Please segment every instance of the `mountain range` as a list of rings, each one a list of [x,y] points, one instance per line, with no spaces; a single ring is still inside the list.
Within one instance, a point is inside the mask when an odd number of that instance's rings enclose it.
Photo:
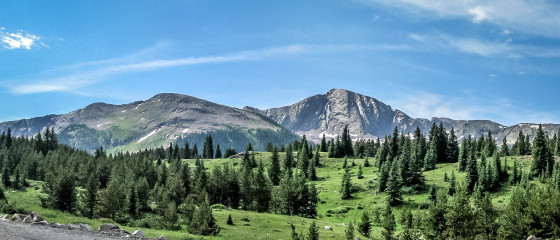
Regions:
[[[471,135],[476,138],[490,131],[499,145],[505,136],[509,145],[517,140],[520,131],[533,137],[538,125],[531,123],[522,123],[511,126],[505,126],[489,120],[456,120],[439,117],[429,119],[415,118],[376,99],[343,89],[333,89],[325,94],[315,95],[288,106],[263,110],[251,107],[240,109],[214,103],[201,99],[185,95],[168,93],[159,94],[147,100],[120,105],[101,103],[95,103],[66,114],[46,116],[0,123],[0,130],[11,129],[12,135],[29,137],[34,135],[48,127],[54,127],[60,142],[81,149],[92,151],[102,146],[110,151],[133,151],[164,146],[174,143],[181,145],[187,142],[201,146],[207,134],[211,134],[215,145],[220,144],[222,149],[231,148],[241,152],[250,141],[257,150],[263,150],[267,143],[286,144],[305,134],[308,139],[318,142],[324,133],[327,138],[336,138],[347,125],[353,139],[375,139],[390,135],[395,127],[406,134],[411,133],[418,127],[426,134],[432,125],[442,123],[447,130],[454,128],[459,140]],[[560,128],[559,124],[542,124],[543,128],[551,137]]]

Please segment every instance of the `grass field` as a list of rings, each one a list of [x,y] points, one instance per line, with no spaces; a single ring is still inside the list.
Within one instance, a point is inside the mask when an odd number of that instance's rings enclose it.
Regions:
[[[319,192],[318,219],[309,219],[293,216],[289,216],[266,213],[259,213],[237,210],[228,210],[214,209],[214,215],[221,229],[220,235],[213,237],[202,237],[206,239],[266,239],[268,233],[270,239],[291,239],[290,223],[294,224],[299,232],[306,234],[312,221],[316,221],[321,238],[332,239],[342,239],[347,225],[350,221],[359,222],[363,211],[370,213],[376,208],[383,209],[386,203],[386,195],[382,193],[376,193],[376,182],[374,178],[378,177],[378,169],[374,167],[363,167],[364,179],[357,179],[358,166],[352,168],[352,183],[360,191],[354,193],[352,198],[347,200],[341,200],[339,191],[343,172],[342,167],[343,159],[331,159],[322,154],[321,162],[322,166],[317,169],[319,180],[314,182]],[[36,182],[31,182],[32,187],[20,192],[9,190],[7,194],[8,199],[18,211],[28,212],[35,211],[44,217],[48,222],[69,223],[86,223],[97,229],[102,223],[113,223],[107,219],[96,219],[92,220],[67,213],[41,207],[39,196],[40,193],[35,190],[40,184]],[[456,164],[446,163],[438,164],[436,169],[424,173],[426,184],[447,188],[449,184],[443,181],[445,172],[449,177],[454,170],[458,181],[462,181],[466,175],[456,171]],[[413,194],[404,195],[402,204],[393,209],[398,223],[400,218],[400,211],[406,207],[416,211],[419,205],[425,202],[428,196],[427,189]],[[149,238],[159,235],[164,235],[171,239],[200,239],[200,236],[189,235],[184,226],[181,231],[156,230],[142,228]],[[504,183],[499,192],[493,193],[495,206],[501,209],[508,200],[511,187],[508,183]],[[241,159],[216,159],[212,160],[205,160],[205,165],[210,172],[214,167],[226,164],[239,165]],[[512,166],[514,161],[518,161],[525,171],[529,169],[531,157],[524,156],[522,157],[508,157],[508,165]],[[265,165],[269,164],[271,153],[257,153],[257,161],[261,159]],[[334,214],[327,214],[328,210],[336,209],[342,207],[348,207],[352,209],[346,213]],[[374,226],[370,239],[381,239],[381,227]],[[349,158],[347,163],[363,164],[365,159],[355,159]],[[231,226],[226,224],[227,214],[231,214],[235,224]],[[130,232],[138,229],[134,227],[120,226]],[[184,160],[193,168],[194,168],[194,160]],[[367,239],[356,230],[355,235],[361,238]],[[331,226],[334,230],[325,230],[323,226]],[[373,164],[374,160],[370,157],[369,161]],[[397,224],[397,232],[400,228],[400,224]]]

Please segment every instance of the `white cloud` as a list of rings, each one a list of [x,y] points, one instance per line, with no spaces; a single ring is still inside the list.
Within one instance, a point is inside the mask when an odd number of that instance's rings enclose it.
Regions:
[[[492,73],[488,75],[490,76],[488,77],[492,78],[496,78],[496,74]]]
[[[433,117],[445,117],[458,120],[491,120],[509,126],[514,124],[526,122],[537,123],[551,123],[560,121],[557,113],[542,112],[520,109],[516,104],[512,104],[510,99],[494,99],[490,97],[485,97],[483,101],[474,97],[464,96],[456,96],[452,97],[426,92],[409,94],[405,93],[399,93],[395,99],[387,102],[392,106],[406,113],[415,118],[424,118],[429,119]]]
[[[354,51],[396,51],[409,50],[412,48],[407,45],[290,45],[263,49],[244,51],[221,55],[202,57],[193,57],[174,59],[162,59],[143,61],[138,61],[135,56],[143,55],[148,50],[143,50],[138,53],[129,56],[86,63],[78,64],[72,66],[55,69],[54,72],[66,72],[55,78],[28,80],[18,80],[13,83],[4,85],[9,87],[12,93],[19,94],[26,94],[61,91],[77,93],[80,88],[102,81],[114,75],[154,70],[171,67],[205,64],[220,63],[239,61],[254,61],[265,60],[277,57],[307,54],[323,54]]]
[[[504,35],[510,35],[514,33],[515,32],[507,28],[505,29],[499,34]]]
[[[560,13],[560,5],[558,1],[511,0],[494,0],[490,1],[482,0],[464,0],[460,1],[446,0],[354,0],[368,5],[381,4],[392,7],[404,9],[411,13],[419,15],[440,18],[462,18],[469,19],[475,23],[486,22],[530,34],[555,38],[560,38]]]
[[[508,41],[504,42],[498,42],[475,39],[476,38],[460,38],[440,33],[435,34],[425,34],[427,35],[411,34],[409,37],[414,40],[434,49],[439,50],[451,50],[488,57],[498,57],[519,58],[526,57],[549,58],[555,58],[560,57],[560,48],[548,48],[517,44],[512,44]]]
[[[40,37],[32,34],[21,31],[14,33],[4,32],[5,28],[1,26],[0,31],[0,45],[7,49],[25,49],[30,50],[40,39]],[[40,46],[48,47],[45,43],[40,42]]]

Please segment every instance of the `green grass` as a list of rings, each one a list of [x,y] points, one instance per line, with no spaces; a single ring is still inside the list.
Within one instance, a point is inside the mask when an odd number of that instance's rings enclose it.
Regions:
[[[312,221],[316,221],[319,228],[321,239],[343,239],[345,227],[350,221],[359,222],[363,211],[370,213],[376,208],[384,209],[386,202],[386,194],[376,192],[377,181],[373,180],[378,176],[378,169],[374,167],[363,167],[364,179],[356,179],[358,167],[351,167],[353,185],[361,190],[354,193],[351,199],[341,200],[339,191],[343,173],[342,164],[344,159],[331,159],[322,154],[321,162],[322,166],[317,169],[319,180],[314,182],[319,192],[318,219],[309,219],[293,216],[289,216],[266,213],[259,213],[236,210],[230,210],[214,209],[214,215],[221,229],[220,235],[213,237],[204,237],[204,239],[266,239],[267,233],[269,234],[269,239],[291,239],[290,223],[294,224],[299,232],[307,234],[308,228]],[[93,220],[54,210],[42,208],[37,192],[33,188],[29,188],[25,191],[19,192],[7,191],[7,197],[16,209],[21,209],[27,212],[34,211],[40,214],[49,222],[70,223],[86,223],[97,229],[102,223],[112,223],[109,219]],[[438,164],[435,170],[424,172],[426,184],[435,185],[441,188],[447,188],[449,183],[442,181],[446,172],[450,178],[452,170],[454,171],[458,182],[464,179],[465,173],[458,172],[456,163]],[[416,211],[421,204],[425,203],[428,196],[427,189],[411,195],[403,195],[403,203],[393,209],[397,222],[400,218],[400,211],[406,207]],[[178,239],[199,238],[199,236],[189,235],[184,226],[182,231],[172,231],[148,229],[142,228],[149,238],[159,235],[164,235],[171,239]],[[494,204],[499,208],[503,207],[509,199],[511,186],[505,182],[499,191],[492,193]],[[239,166],[241,159],[214,159],[204,161],[209,173],[213,168],[227,164]],[[531,156],[508,157],[508,164],[511,170],[515,158],[524,171],[530,170]],[[256,155],[257,162],[261,160],[267,167],[270,163],[271,153],[263,152]],[[371,239],[381,239],[381,227],[374,225]],[[339,210],[346,207],[351,208],[347,213],[327,214],[329,210]],[[231,226],[226,224],[228,214],[232,215],[235,225]],[[194,160],[189,159],[185,161],[194,169]],[[363,164],[365,159],[355,159],[355,164]],[[138,228],[120,226],[130,232]],[[332,226],[333,231],[325,230],[323,226]],[[356,230],[355,234],[361,238],[367,239]],[[250,222],[242,221],[243,218],[247,218]],[[539,184],[535,179],[531,184]],[[284,155],[282,152],[279,158],[283,159]],[[350,165],[353,159],[349,158],[348,161]],[[375,159],[369,158],[371,164]],[[396,230],[400,229],[399,223]]]

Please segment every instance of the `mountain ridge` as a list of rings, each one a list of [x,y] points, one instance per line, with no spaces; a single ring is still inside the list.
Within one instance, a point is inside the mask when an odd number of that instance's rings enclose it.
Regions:
[[[537,124],[531,123],[522,123],[510,126],[506,126],[490,120],[456,120],[445,117],[433,117],[429,119],[411,117],[403,111],[391,107],[378,99],[343,89],[332,89],[325,94],[317,94],[290,105],[281,107],[262,110],[250,107],[245,107],[246,110],[257,111],[269,117],[285,127],[300,135],[306,135],[307,138],[317,142],[324,134],[332,139],[340,134],[344,126],[348,125],[351,134],[354,139],[382,138],[391,134],[395,126],[405,134],[412,133],[418,126],[425,134],[429,131],[432,125],[442,123],[448,131],[453,127],[460,140],[470,135],[475,138],[485,135],[491,131],[496,141],[501,142],[506,136],[508,144],[513,144],[517,139],[519,130],[523,130],[524,134],[534,135]],[[557,132],[560,125],[556,124],[542,124],[550,136]]]

